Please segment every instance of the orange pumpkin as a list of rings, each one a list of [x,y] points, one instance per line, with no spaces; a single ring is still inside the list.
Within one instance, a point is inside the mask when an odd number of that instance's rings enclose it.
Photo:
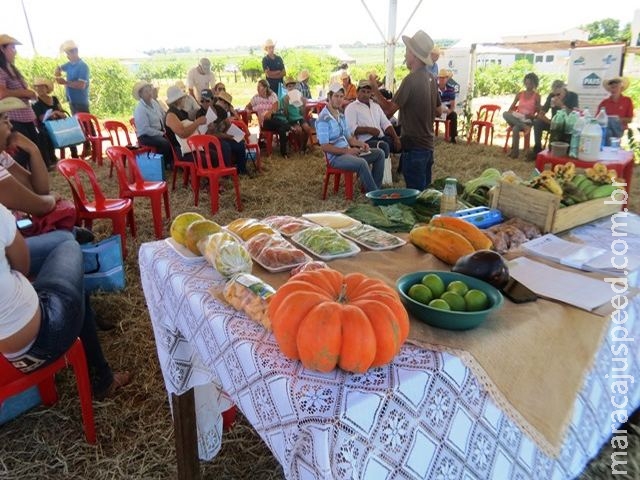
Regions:
[[[396,291],[381,281],[367,277],[360,273],[343,274],[333,269],[322,269],[297,274],[279,288],[269,301],[268,313],[272,324],[273,332],[282,352],[291,359],[299,359],[306,368],[328,373],[337,366],[347,371],[359,373],[387,363],[397,354],[408,335],[409,329],[408,315]]]

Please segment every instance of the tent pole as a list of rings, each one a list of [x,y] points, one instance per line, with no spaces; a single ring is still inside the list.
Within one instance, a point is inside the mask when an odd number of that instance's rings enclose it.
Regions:
[[[394,91],[394,73],[395,57],[396,35],[397,0],[389,0],[388,29],[386,44],[386,60],[385,83],[385,88],[390,91]]]

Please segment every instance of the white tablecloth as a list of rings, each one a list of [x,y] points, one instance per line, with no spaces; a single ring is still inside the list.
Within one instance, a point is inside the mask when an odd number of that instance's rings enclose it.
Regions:
[[[201,459],[211,459],[221,447],[221,421],[219,412],[228,408],[222,388],[250,422],[280,462],[288,479],[523,479],[573,479],[611,436],[612,412],[623,409],[629,416],[640,403],[640,383],[623,379],[629,390],[626,396],[612,391],[612,367],[620,369],[615,373],[640,377],[640,350],[631,342],[626,352],[611,353],[622,344],[607,335],[575,403],[572,420],[558,458],[549,458],[507,418],[460,360],[452,355],[405,345],[391,364],[357,376],[337,370],[325,375],[304,369],[299,362],[286,359],[280,352],[272,334],[233,309],[218,302],[205,291],[214,283],[223,281],[204,260],[187,262],[162,241],[141,245],[139,259],[142,282],[156,338],[159,359],[168,392],[180,394],[195,386],[207,389],[196,392],[199,450]],[[624,309],[629,316],[624,326],[633,338],[640,337],[637,298]],[[568,358],[549,359],[549,369],[556,362],[572,361]],[[619,409],[612,406],[612,394],[616,403],[625,407]],[[554,392],[538,392],[542,396],[551,396]],[[617,416],[616,425],[626,419]]]

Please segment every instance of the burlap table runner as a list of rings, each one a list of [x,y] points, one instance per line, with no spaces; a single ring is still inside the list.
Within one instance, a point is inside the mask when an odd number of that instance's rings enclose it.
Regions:
[[[540,299],[535,302],[517,305],[505,299],[505,305],[476,329],[459,332],[434,328],[412,318],[408,342],[430,349],[449,351],[457,355],[472,370],[500,408],[548,454],[555,456],[559,451],[578,391],[582,387],[585,375],[591,367],[608,323],[608,317],[598,316],[567,305]],[[395,288],[395,282],[402,274],[423,270],[449,270],[448,266],[410,244],[385,252],[363,251],[354,257],[329,261],[330,267],[345,273],[358,271],[375,278],[379,278]],[[253,272],[276,288],[289,278],[288,273],[270,274],[257,265]]]

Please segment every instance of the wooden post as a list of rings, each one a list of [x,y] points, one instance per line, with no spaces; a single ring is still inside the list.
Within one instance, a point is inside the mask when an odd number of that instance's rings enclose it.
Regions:
[[[194,392],[193,387],[181,395],[171,394],[172,402],[175,442],[178,480],[198,480],[201,478],[198,454],[196,418],[195,411]]]

